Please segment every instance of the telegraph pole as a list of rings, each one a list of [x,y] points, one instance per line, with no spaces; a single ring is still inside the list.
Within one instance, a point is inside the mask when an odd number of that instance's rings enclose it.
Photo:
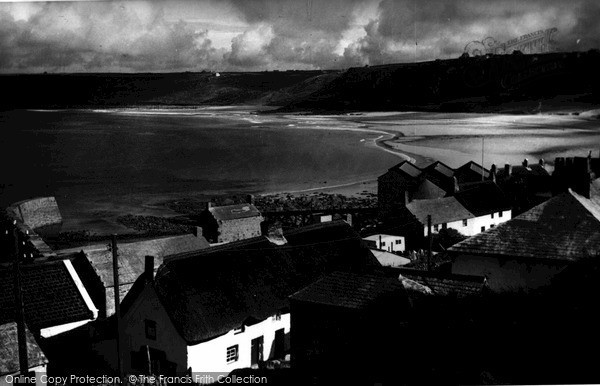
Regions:
[[[121,379],[123,379],[123,372],[121,350],[121,326],[120,303],[119,284],[118,261],[118,251],[116,238],[116,234],[112,234],[112,242],[113,272],[114,295],[115,305],[116,331],[116,340],[117,362],[118,374]]]
[[[20,252],[18,232],[14,223],[13,222],[12,232],[14,243],[14,282],[15,316],[17,327],[18,348],[20,372],[21,375],[27,375],[29,367],[28,364],[28,359],[25,322],[21,286],[20,261]]]
[[[484,169],[485,171],[484,164],[484,141],[485,137],[482,137],[482,162],[481,167],[482,165],[481,177],[482,175],[482,181],[484,181]]]

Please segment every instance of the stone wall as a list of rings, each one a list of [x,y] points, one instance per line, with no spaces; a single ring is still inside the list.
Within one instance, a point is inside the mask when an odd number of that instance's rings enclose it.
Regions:
[[[32,229],[58,224],[62,223],[62,218],[55,197],[41,197],[15,203],[10,206],[9,210],[13,213],[14,217]]]
[[[263,216],[256,216],[254,217],[250,217],[239,219],[228,220],[219,222],[219,231],[218,242],[230,242],[256,237],[261,235],[261,223],[263,220]]]

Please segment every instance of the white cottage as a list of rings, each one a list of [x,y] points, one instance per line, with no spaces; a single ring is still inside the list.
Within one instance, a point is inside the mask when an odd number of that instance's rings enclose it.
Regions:
[[[257,366],[265,361],[284,358],[289,349],[290,316],[287,297],[333,270],[367,270],[380,265],[349,225],[342,221],[335,221],[302,228],[285,234],[286,245],[275,245],[263,236],[167,258],[153,279],[153,262],[148,262],[149,269],[134,285],[122,304],[122,313],[125,336],[124,369],[137,374],[149,371],[162,374],[220,372],[228,373],[236,369]]]

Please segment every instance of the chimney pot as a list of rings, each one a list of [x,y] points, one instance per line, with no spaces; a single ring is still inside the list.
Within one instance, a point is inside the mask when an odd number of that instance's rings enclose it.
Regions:
[[[528,167],[528,160],[529,159],[525,158],[522,163],[522,166],[527,167]]]
[[[543,167],[545,166],[545,162],[543,158],[540,158],[539,161],[539,165]]]
[[[146,255],[145,258],[145,268],[144,273],[146,278],[146,282],[151,283],[154,279],[154,257],[150,255]]]
[[[504,178],[507,178],[511,176],[512,172],[512,166],[510,164],[506,163],[504,167]]]

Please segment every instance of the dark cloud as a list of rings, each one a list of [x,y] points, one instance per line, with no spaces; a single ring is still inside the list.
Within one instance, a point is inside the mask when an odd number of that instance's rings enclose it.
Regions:
[[[0,50],[3,54],[0,60],[0,66],[4,72],[21,71],[161,71],[200,70],[214,65],[215,52],[206,36],[206,31],[196,31],[184,22],[166,22],[161,4],[134,2],[56,2],[52,3],[35,3],[27,10],[29,14],[27,20],[17,20],[7,6],[0,7]]]
[[[370,3],[360,0],[231,0],[227,3],[210,1],[192,6],[184,1],[176,2],[183,20],[176,22],[165,17],[165,9],[174,3],[151,1],[80,2],[28,3],[24,11],[17,6],[0,2],[0,72],[77,71],[177,71],[211,69],[224,70],[245,70],[333,68],[458,57],[467,43],[490,36],[501,42],[541,29],[557,27],[560,32],[555,37],[558,49],[570,51],[600,47],[600,2],[595,0],[374,0]],[[209,38],[210,31],[200,29],[193,19],[208,6],[218,16],[220,7],[224,9],[223,20],[217,20],[220,34],[227,29],[227,23],[236,22],[230,46],[216,50]],[[186,21],[186,7],[197,12]]]

